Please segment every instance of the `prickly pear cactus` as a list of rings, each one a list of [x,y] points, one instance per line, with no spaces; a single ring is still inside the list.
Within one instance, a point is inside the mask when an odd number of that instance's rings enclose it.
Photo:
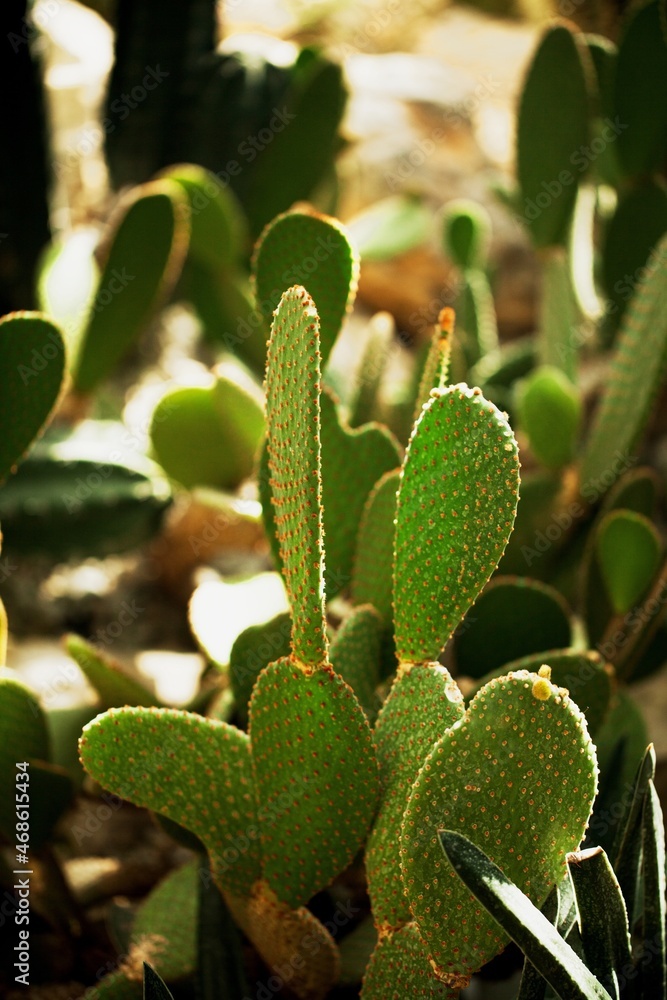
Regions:
[[[565,874],[566,854],[577,849],[585,832],[597,787],[597,762],[583,716],[566,691],[551,684],[549,667],[536,674],[520,671],[492,681],[478,692],[463,720],[444,735],[432,750],[413,787],[401,830],[401,871],[410,907],[422,935],[426,939],[432,964],[445,984],[474,972],[504,947],[508,939],[463,885],[441,852],[438,829],[463,829],[537,905],[541,905],[552,886]]]
[[[428,662],[436,659],[445,643],[490,576],[503,553],[513,525],[518,498],[518,458],[516,442],[505,417],[475,389],[460,385],[434,391],[414,430],[405,459],[398,498],[394,577],[394,618],[399,662]]]

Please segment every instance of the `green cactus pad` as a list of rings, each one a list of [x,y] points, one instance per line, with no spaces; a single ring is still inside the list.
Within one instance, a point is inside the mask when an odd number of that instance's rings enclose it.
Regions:
[[[354,300],[358,276],[358,260],[344,229],[336,220],[312,211],[294,211],[279,216],[268,225],[262,234],[255,250],[254,267],[256,300],[268,333],[274,311],[285,291],[293,285],[302,285],[314,301],[321,323],[321,352],[324,365],[340,330],[344,319]]]
[[[320,381],[319,322],[313,301],[303,288],[297,286],[284,293],[275,314],[269,343],[266,382],[267,408],[267,447],[271,494],[284,576],[293,614],[292,652],[304,664],[318,666],[326,661],[326,640],[324,614],[324,565],[320,430]]]
[[[394,602],[397,653],[401,661],[422,662],[436,659],[444,645],[497,566],[512,529],[518,500],[519,468],[516,442],[505,417],[478,390],[459,385],[434,393],[415,427],[404,462],[398,500],[394,577]]]
[[[457,199],[446,204],[443,221],[443,240],[445,252],[450,256],[459,269],[466,270],[472,268],[482,268],[486,267],[491,233],[491,221],[488,213],[482,205],[466,199]]]
[[[400,469],[387,472],[376,484],[368,497],[361,517],[352,580],[352,596],[355,604],[372,604],[380,614],[386,625],[392,621],[392,574],[397,497],[400,479]]]
[[[576,201],[579,175],[573,170],[572,154],[588,143],[589,102],[586,75],[581,53],[573,32],[562,24],[547,28],[529,68],[520,102],[517,131],[517,167],[521,196],[521,214],[537,248],[563,243]],[[566,106],[568,115],[561,113]]]
[[[382,475],[401,466],[400,446],[391,433],[380,425],[372,424],[356,429],[350,429],[340,421],[334,399],[324,390],[321,399],[322,481],[326,550],[325,585],[327,599],[331,600],[336,594],[349,585],[352,577],[355,550],[359,525],[368,496]]]
[[[99,280],[99,273],[94,254],[94,249],[98,239],[97,229],[90,227],[77,227],[66,235],[62,235],[45,250],[38,264],[38,272],[36,280],[36,296],[39,309],[57,323],[62,333],[68,353],[75,352],[81,332],[85,326]]]
[[[616,614],[623,615],[639,601],[654,579],[661,561],[663,549],[662,539],[655,525],[647,518],[631,511],[615,510],[605,515],[597,527],[595,539],[596,553],[602,579]]]
[[[2,443],[0,447],[0,480],[4,479],[24,454],[47,422],[60,395],[65,365],[65,349],[61,333],[56,326],[38,313],[22,312],[8,315],[0,320],[0,426],[2,430]]]
[[[663,35],[659,0],[652,1],[632,10],[620,43],[614,83],[614,111],[625,128],[618,134],[617,151],[622,165],[629,175],[646,175],[664,164],[667,123],[667,66],[665,60],[665,39]]]
[[[62,459],[54,449],[42,450],[41,443],[0,490],[0,513],[7,549],[19,553],[46,553],[52,559],[67,559],[73,556],[101,557],[126,551],[144,543],[155,535],[171,502],[171,492],[168,483],[156,465],[147,462],[143,469],[130,467],[103,459]]]
[[[0,832],[13,843],[16,831],[15,826],[16,820],[14,790],[15,763],[35,760],[48,761],[50,754],[50,740],[45,716],[37,699],[23,684],[8,678],[0,678],[0,773],[2,784],[0,788]]]
[[[239,203],[228,185],[223,185],[216,175],[200,166],[188,163],[171,166],[159,176],[176,182],[185,191],[189,202],[191,226],[189,252],[215,270],[238,263],[242,258],[249,239],[246,221]]]
[[[154,964],[161,977],[168,982],[182,979],[196,968],[197,949],[198,886],[201,861],[195,860],[184,865],[164,878],[141,905],[134,920],[131,935],[131,948],[141,947],[142,940],[156,935],[163,940],[163,947],[156,953]]]
[[[616,688],[616,680],[613,667],[605,661],[596,650],[580,652],[573,649],[555,649],[533,654],[508,663],[480,680],[475,688],[466,696],[467,700],[471,698],[492,679],[523,670],[536,673],[543,664],[551,668],[551,682],[558,687],[567,689],[571,699],[584,714],[590,735],[594,738],[606,719]]]
[[[528,437],[531,450],[540,463],[547,468],[558,470],[574,459],[582,417],[582,402],[579,394],[563,372],[551,366],[542,366],[532,373],[521,385],[517,394],[517,411],[521,428]]]
[[[383,931],[394,930],[411,918],[401,882],[398,832],[411,788],[428,754],[449,728],[461,720],[465,712],[463,696],[447,670],[438,663],[417,665],[400,671],[384,704],[375,727],[375,739],[383,789],[381,808],[368,842],[365,859],[374,920],[377,927]]]
[[[80,393],[90,393],[110,373],[145,327],[158,305],[167,295],[177,278],[187,250],[189,230],[189,214],[186,196],[176,182],[164,180],[154,182],[135,189],[121,207],[121,217],[113,236],[86,328],[80,341],[78,353],[72,364],[73,387]]]
[[[67,652],[78,665],[90,683],[98,693],[102,709],[106,710],[113,707],[121,707],[125,705],[147,707],[157,707],[160,703],[152,693],[142,684],[127,674],[119,663],[103,653],[96,647],[74,633],[65,637],[65,647]]]
[[[364,977],[361,995],[362,1000],[404,1000],[409,997],[425,1000],[457,1000],[461,987],[467,984],[465,977],[458,985],[446,988],[435,976],[428,959],[427,947],[421,938],[416,924],[411,922],[379,942],[372,955]]]
[[[392,314],[385,312],[378,312],[370,320],[363,354],[355,378],[355,391],[350,407],[350,411],[348,420],[350,427],[358,427],[373,420],[376,416],[378,408],[380,387],[395,343],[396,331],[396,324]]]
[[[662,380],[667,359],[667,238],[665,236],[655,249],[645,275],[636,290],[619,332],[617,349],[601,401],[590,432],[581,467],[581,482],[599,497],[629,463],[647,424],[655,397]]]
[[[382,618],[372,605],[363,605],[353,609],[341,625],[330,646],[329,657],[334,670],[350,685],[371,723],[375,720],[380,704],[376,689],[380,681],[380,666],[382,635]]]
[[[542,290],[539,323],[538,361],[552,369],[561,370],[566,378],[574,385],[577,381],[578,344],[583,318],[574,287],[570,255],[563,247],[554,247],[543,255]]]
[[[453,309],[446,307],[441,310],[438,319],[438,323],[432,337],[423,368],[415,405],[413,424],[417,421],[424,405],[429,401],[431,389],[442,389],[446,384],[449,373],[452,343],[455,321],[455,314]]]
[[[496,576],[483,591],[454,634],[454,650],[457,673],[479,678],[513,660],[548,649],[564,648],[570,645],[572,639],[571,612],[560,593],[551,587],[531,578]]]
[[[308,675],[287,659],[272,664],[263,671],[254,688],[250,709],[250,734],[262,839],[263,876],[281,901],[295,907],[304,903],[316,892],[325,887],[349,863],[363,843],[376,808],[379,791],[377,764],[369,725],[350,687],[329,668],[316,670]]]
[[[492,291],[486,274],[481,269],[471,269],[466,271],[460,293],[456,301],[456,309],[460,339],[469,364],[476,364],[480,358],[497,350],[499,345],[497,321]]]
[[[249,704],[253,689],[260,672],[272,662],[290,654],[291,644],[292,621],[289,613],[281,613],[265,623],[247,628],[236,639],[231,650],[229,662],[229,674],[236,707],[243,725],[247,724]]]
[[[645,466],[631,468],[620,477],[607,493],[601,506],[601,514],[618,509],[623,509],[636,512],[652,520],[656,517],[658,509],[658,501],[661,491],[661,484],[658,474],[653,468]]]
[[[542,904],[552,885],[563,879],[566,854],[578,848],[585,831],[597,787],[597,764],[583,715],[564,691],[555,687],[547,677],[522,671],[490,682],[475,696],[463,721],[449,731],[434,748],[414,784],[401,831],[402,874],[410,906],[439,975],[474,972],[503,948],[508,939],[462,884],[440,850],[438,829],[463,829],[538,906]]]
[[[85,727],[79,745],[81,761],[90,775],[103,786],[122,798],[166,816],[196,834],[209,852],[213,875],[219,886],[240,894],[247,893],[260,874],[259,827],[252,787],[249,739],[241,731],[225,723],[202,718],[188,712],[166,709],[119,708],[99,716]]]
[[[264,418],[261,393],[239,364],[228,361],[214,369],[214,380],[210,386],[179,387],[168,392],[158,403],[153,413],[150,432],[155,457],[167,474],[190,490],[199,485],[225,490],[233,490],[253,472],[256,453],[264,433]],[[193,442],[198,442],[203,446],[193,447]]]
[[[616,209],[605,228],[601,250],[601,275],[605,292],[609,300],[607,311],[606,323],[613,331],[618,327],[635,290],[636,283],[656,245],[667,229],[667,188],[661,180],[647,179],[621,192]]]

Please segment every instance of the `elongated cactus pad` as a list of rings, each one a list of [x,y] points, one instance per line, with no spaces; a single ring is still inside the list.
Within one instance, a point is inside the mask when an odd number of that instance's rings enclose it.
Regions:
[[[294,624],[292,642],[294,655],[305,664],[316,666],[326,661],[326,639],[324,623],[324,563],[320,444],[320,383],[319,320],[313,301],[303,288],[296,286],[283,294],[274,318],[268,352],[266,383],[267,405],[267,445],[271,493],[286,585],[291,604]]]
[[[322,359],[325,363],[337,337],[346,314],[353,304],[358,280],[358,259],[341,224],[334,219],[311,211],[295,211],[278,216],[265,228],[255,249],[254,268],[256,300],[268,334],[273,312],[285,291],[295,284],[303,286],[312,298],[320,318]]]
[[[118,662],[103,653],[97,648],[77,635],[71,634],[65,638],[65,647],[67,652],[78,665],[98,694],[102,709],[107,709],[126,705],[147,707],[160,705],[158,699],[142,684],[126,673]]]
[[[422,662],[436,659],[445,643],[496,568],[513,527],[518,497],[519,471],[517,444],[505,417],[475,389],[460,385],[434,392],[414,430],[404,462],[398,501],[394,577],[394,604],[397,653],[401,661]]]
[[[82,764],[95,780],[118,796],[168,817],[196,834],[208,850],[214,877],[219,886],[241,895],[248,892],[260,874],[259,825],[252,785],[249,739],[241,731],[225,723],[202,718],[188,712],[166,709],[119,708],[100,715],[85,727],[79,745]]]
[[[620,509],[609,512],[600,520],[595,532],[595,550],[601,576],[615,612],[619,615],[624,615],[640,600],[654,580],[663,555],[663,542],[657,528],[649,519],[637,513]]]
[[[364,977],[361,995],[362,1000],[404,1000],[409,997],[424,1000],[458,1000],[460,987],[467,984],[465,977],[460,984],[447,989],[435,976],[428,960],[428,950],[420,935],[416,924],[412,922],[379,942],[374,951]]]
[[[65,349],[61,333],[56,326],[38,313],[21,312],[8,315],[0,320],[0,422],[1,434],[0,455],[0,480],[4,479],[21,458],[47,422],[60,394],[65,365]]]
[[[550,246],[564,241],[575,204],[579,177],[572,172],[572,154],[588,141],[589,117],[586,72],[580,49],[571,30],[563,25],[554,25],[545,32],[528,71],[520,102],[517,130],[517,169],[522,201],[521,214],[537,247]],[[563,107],[570,109],[566,116],[561,113]],[[568,174],[569,180],[563,184],[564,173]]]
[[[75,389],[82,393],[89,393],[109,374],[144,328],[157,307],[170,291],[178,277],[187,250],[189,233],[189,214],[186,195],[174,181],[154,181],[135,190],[121,209],[123,214],[117,226],[100,279],[87,326],[80,341],[78,355],[73,361],[72,376]]]
[[[662,381],[667,361],[667,236],[663,238],[655,249],[647,266],[645,275],[636,290],[619,332],[616,351],[603,396],[597,411],[582,460],[581,483],[599,496],[628,464],[646,427],[655,397]]]
[[[572,461],[576,450],[582,415],[582,403],[579,393],[559,368],[546,365],[537,369],[518,387],[517,402],[517,411],[521,427],[528,437],[531,450],[540,463],[547,468],[557,470]],[[568,325],[568,336],[572,330]]]
[[[329,668],[314,670],[309,676],[287,659],[272,664],[263,671],[254,688],[250,708],[250,735],[262,840],[263,877],[280,900],[292,906],[300,906],[344,869],[363,843],[376,808],[379,794],[378,770],[370,728],[350,687]]]
[[[414,423],[418,420],[424,405],[428,402],[432,389],[442,389],[446,384],[449,372],[453,332],[454,334],[455,315],[453,309],[446,307],[441,310],[438,319],[438,323],[432,336],[425,362],[417,395],[414,414]]]
[[[333,398],[325,390],[321,397],[322,476],[323,510],[326,549],[325,590],[329,600],[351,582],[357,535],[365,503],[375,484],[382,475],[400,466],[401,457],[398,442],[388,430],[379,424],[369,424],[357,429],[349,429],[340,421]]]
[[[553,686],[544,670],[541,675],[521,671],[491,682],[477,694],[461,723],[450,730],[434,748],[417,778],[405,813],[401,835],[402,874],[410,906],[439,975],[447,983],[449,975],[471,974],[505,946],[507,938],[460,881],[442,854],[437,831],[444,828],[464,831],[539,906],[553,885],[564,876],[566,854],[578,848],[586,828],[597,787],[597,762],[583,716],[564,691]]]
[[[383,475],[368,496],[361,519],[358,535],[352,582],[352,596],[355,604],[372,604],[380,614],[386,625],[392,620],[392,575],[397,498],[401,471],[397,469]]]
[[[329,649],[330,661],[334,669],[351,687],[370,721],[374,721],[381,703],[375,691],[380,681],[380,666],[382,631],[382,618],[372,605],[363,605],[353,609],[341,625]]]
[[[380,714],[374,731],[383,789],[381,808],[368,842],[365,859],[374,920],[380,931],[394,930],[411,918],[400,877],[399,831],[412,785],[431,750],[449,728],[461,720],[465,712],[463,696],[447,670],[438,663],[416,665],[400,670]]]

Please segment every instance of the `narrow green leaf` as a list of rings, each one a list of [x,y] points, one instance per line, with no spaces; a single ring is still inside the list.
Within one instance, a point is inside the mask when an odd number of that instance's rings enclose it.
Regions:
[[[517,1000],[544,1000],[548,983],[541,974],[526,957],[524,964]],[[551,924],[558,927],[559,923],[559,889],[555,884],[541,909],[542,913]]]
[[[573,950],[561,937],[550,922],[517,886],[513,884],[482,850],[457,831],[440,831],[442,848],[454,870],[501,927],[518,945],[559,995],[570,1000],[611,1000],[609,993],[600,985]]]
[[[593,848],[570,855],[568,859],[569,869],[575,892],[579,914],[579,925],[586,963],[590,971],[607,990],[614,1000],[619,1000],[625,975],[632,964],[627,912],[619,884],[606,854],[602,848]]]
[[[653,744],[649,744],[641,761],[631,789],[631,796],[628,803],[627,788],[623,803],[625,807],[624,821],[619,830],[613,852],[614,868],[619,881],[631,925],[634,921],[636,903],[639,897],[641,868],[642,842],[642,826],[645,803],[651,781],[655,778],[656,758]]]
[[[667,915],[665,866],[666,862],[663,811],[653,781],[649,779],[647,795],[644,800],[642,821],[643,885],[643,901],[641,975],[642,993],[643,998],[664,997],[667,992],[667,962],[666,925]]]

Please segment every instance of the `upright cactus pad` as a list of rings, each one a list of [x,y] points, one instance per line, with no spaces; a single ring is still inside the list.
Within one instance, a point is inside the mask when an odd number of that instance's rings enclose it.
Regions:
[[[667,235],[655,248],[645,274],[632,299],[619,332],[616,351],[605,389],[588,438],[581,466],[581,483],[597,488],[608,486],[619,467],[625,468],[646,428],[654,399],[662,381],[667,362]]]
[[[262,834],[263,873],[268,885],[280,900],[294,907],[303,904],[316,892],[324,887],[349,864],[363,843],[376,808],[378,793],[377,764],[370,730],[351,688],[329,667],[306,674],[286,658],[267,667],[257,680],[250,705],[250,736]]]
[[[392,620],[392,574],[397,497],[401,471],[397,469],[387,473],[377,482],[367,499],[360,521],[352,583],[352,596],[356,604],[372,604],[387,624]]]
[[[380,680],[380,666],[382,635],[382,618],[372,605],[368,604],[354,608],[343,622],[330,646],[330,658],[333,668],[352,688],[370,721],[374,721],[378,711],[380,703],[376,690]]]
[[[431,389],[442,389],[446,384],[449,372],[455,317],[454,310],[446,306],[439,314],[437,326],[432,336],[423,369],[415,405],[414,422],[418,420],[423,406],[429,401]]]
[[[263,316],[267,332],[271,322],[271,317],[284,291],[296,284],[303,286],[314,301],[321,323],[321,351],[324,364],[327,359],[340,330],[347,311],[351,308],[356,292],[358,273],[358,260],[344,229],[336,220],[307,210],[290,212],[276,217],[264,230],[257,245],[254,260],[255,289],[258,307]]]
[[[65,365],[65,348],[60,330],[39,313],[21,312],[8,315],[0,320],[0,427],[2,431],[0,447],[0,480],[4,479],[26,451],[47,422],[60,394]]]
[[[401,458],[398,442],[386,428],[378,424],[370,424],[354,429],[347,428],[340,420],[332,397],[325,390],[321,397],[321,415],[323,518],[326,543],[325,587],[328,600],[349,586],[352,577],[356,540],[365,503],[374,486],[382,475],[400,466]]]
[[[151,809],[186,827],[198,836],[209,852],[213,875],[220,886],[239,895],[247,893],[260,874],[259,824],[253,791],[249,739],[241,731],[225,723],[202,718],[183,710],[127,708],[112,709],[85,726],[79,745],[82,765],[102,786],[137,805]]]
[[[313,301],[303,288],[296,286],[283,294],[275,314],[269,346],[266,382],[268,435],[267,443],[272,499],[287,589],[292,607],[294,624],[292,642],[294,655],[304,664],[317,666],[326,660],[326,637],[324,623],[324,564],[320,445],[320,383],[319,320]]]
[[[476,696],[461,723],[449,730],[434,748],[417,778],[405,813],[401,835],[402,876],[413,915],[429,947],[430,956],[440,978],[471,974],[502,949],[508,939],[458,879],[442,853],[437,832],[442,829],[464,830],[538,906],[564,875],[566,854],[577,849],[585,832],[597,787],[597,763],[584,718],[565,691],[552,685],[547,667],[538,674],[521,671],[490,682]]]
[[[518,500],[519,468],[517,445],[505,416],[483,397],[480,390],[460,385],[434,391],[414,430],[404,462],[398,500],[394,579],[394,614],[397,650],[400,661],[423,662],[437,659],[441,649],[498,564],[512,529]]]
[[[111,371],[145,327],[157,307],[166,297],[178,277],[188,247],[189,229],[189,213],[186,195],[174,181],[164,180],[153,182],[135,190],[128,201],[122,207],[122,216],[115,231],[88,320],[72,369],[73,387],[80,393],[90,393]]]
[[[428,951],[415,922],[410,922],[390,936],[381,940],[373,953],[365,974],[361,994],[362,1000],[404,1000],[409,997],[424,1000],[456,1000],[459,996],[459,985],[447,988],[433,976],[433,971],[428,959]]]

